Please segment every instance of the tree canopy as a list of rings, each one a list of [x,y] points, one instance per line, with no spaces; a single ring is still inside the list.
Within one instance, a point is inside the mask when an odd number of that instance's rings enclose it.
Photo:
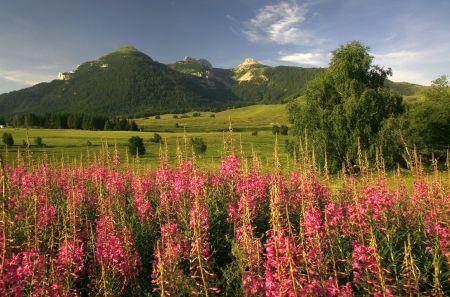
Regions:
[[[144,155],[146,152],[145,146],[142,138],[138,136],[133,136],[127,141],[129,142],[128,146],[129,148],[129,152],[133,155]]]
[[[424,102],[413,105],[409,111],[408,116],[409,125],[408,130],[408,135],[409,145],[415,145],[421,154],[431,158],[431,153],[437,158],[441,157],[445,159],[447,150],[450,144],[450,90],[448,77],[445,74],[432,81],[432,87],[425,92],[425,98]]]
[[[293,126],[295,135],[303,135],[307,132],[310,143],[314,146],[317,160],[323,164],[325,153],[331,169],[338,170],[343,162],[352,167],[357,162],[358,141],[370,159],[375,157],[376,147],[381,148],[387,162],[393,165],[400,158],[400,145],[396,136],[398,124],[396,117],[404,112],[402,97],[383,85],[388,76],[392,75],[391,69],[386,69],[373,64],[373,57],[368,53],[370,48],[357,41],[353,41],[340,46],[332,54],[332,58],[328,69],[307,84],[304,94],[305,102],[292,102],[289,106],[289,118]]]

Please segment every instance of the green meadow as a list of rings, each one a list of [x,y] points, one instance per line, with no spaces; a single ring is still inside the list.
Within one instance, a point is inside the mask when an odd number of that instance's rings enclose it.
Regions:
[[[288,123],[286,105],[284,104],[276,104],[272,105],[255,105],[234,109],[230,109],[220,112],[215,113],[211,112],[200,112],[200,116],[193,116],[193,112],[187,113],[182,115],[178,114],[169,114],[161,115],[159,120],[154,116],[146,118],[136,119],[137,124],[146,131],[177,132],[181,132],[185,129],[190,132],[220,132],[228,129],[230,122],[234,131],[270,130],[273,125],[282,125]]]
[[[155,117],[135,119],[139,126],[143,131],[139,132],[131,131],[96,131],[61,129],[6,128],[1,130],[0,133],[7,132],[12,133],[15,145],[7,150],[6,157],[11,162],[17,159],[18,150],[22,156],[26,154],[26,148],[23,144],[28,142],[30,146],[30,153],[37,157],[46,155],[48,157],[63,161],[96,158],[107,145],[109,153],[113,153],[114,147],[117,147],[121,160],[126,160],[128,139],[133,136],[138,136],[144,139],[146,154],[138,158],[140,163],[153,167],[157,165],[161,149],[167,149],[170,162],[176,159],[176,147],[178,142],[180,146],[185,146],[185,138],[189,147],[189,139],[195,137],[201,137],[207,142],[207,149],[204,155],[198,156],[197,160],[200,166],[214,169],[219,166],[219,161],[223,152],[223,144],[232,142],[237,153],[243,152],[245,156],[250,158],[253,153],[257,154],[263,166],[270,168],[273,160],[274,147],[276,138],[271,131],[272,125],[284,125],[288,123],[284,104],[276,105],[257,105],[214,113],[208,112],[200,112],[200,116],[194,117],[192,112],[185,114],[186,118],[174,118],[174,114],[165,114],[156,119]],[[281,162],[286,164],[289,160],[284,151],[284,142],[289,136],[278,135],[279,148]],[[159,134],[164,138],[164,145],[151,142],[155,132]],[[33,143],[37,137],[41,137],[45,146],[40,148]],[[233,132],[229,132],[230,122]],[[258,131],[256,135],[251,135],[253,131]],[[135,160],[131,156],[128,160]],[[175,127],[178,122],[178,128]]]

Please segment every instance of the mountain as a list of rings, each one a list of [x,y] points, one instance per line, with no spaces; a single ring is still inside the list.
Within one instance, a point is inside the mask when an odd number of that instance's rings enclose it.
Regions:
[[[239,100],[235,103],[241,106],[258,103],[279,103],[289,99],[300,96],[304,87],[307,82],[323,71],[323,68],[307,68],[283,66],[271,67],[260,63],[252,58],[246,58],[242,63],[231,69],[225,69],[215,68],[206,60],[187,57],[183,60],[170,65],[171,68],[180,72],[204,78],[212,82],[218,82],[226,85]]]
[[[30,112],[40,114],[48,112],[86,112],[105,115],[135,115],[156,114],[170,112],[182,112],[195,109],[200,110],[210,109],[213,107],[220,108],[233,103],[236,97],[225,85],[219,82],[210,83],[207,79],[179,72],[163,64],[159,63],[129,45],[94,60],[82,64],[72,71],[59,74],[59,79],[46,83],[41,83],[25,89],[0,95],[0,116],[8,116]]]
[[[251,58],[246,58],[244,62],[232,69],[233,77],[236,82],[231,88],[235,95],[248,104],[263,103],[279,103],[300,96],[306,83],[325,70],[322,68],[307,68],[287,66],[280,66],[272,67],[262,64]]]
[[[83,112],[104,115],[144,116],[165,113],[178,113],[195,110],[219,110],[231,107],[238,107],[261,103],[265,104],[282,103],[301,96],[306,83],[325,70],[322,68],[307,68],[287,66],[270,67],[250,58],[245,59],[242,63],[230,69],[215,68],[208,60],[188,57],[174,63],[166,65],[158,62],[131,46],[127,46],[80,65],[72,71],[60,73],[57,79],[47,83],[41,83],[28,88],[0,95],[0,117],[8,118],[16,114],[32,113],[41,114],[50,112],[69,113]],[[403,95],[413,97],[420,94],[424,87],[406,83],[395,83],[387,81],[387,85]]]

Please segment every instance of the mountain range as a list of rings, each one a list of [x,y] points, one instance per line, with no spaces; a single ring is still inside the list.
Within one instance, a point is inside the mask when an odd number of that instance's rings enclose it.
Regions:
[[[214,68],[208,60],[188,57],[169,65],[158,62],[131,46],[126,46],[91,61],[85,62],[72,71],[59,74],[57,79],[20,90],[0,95],[0,116],[8,118],[16,114],[33,113],[38,114],[51,113],[90,113],[102,115],[122,115],[136,117],[167,113],[180,113],[195,110],[210,110],[215,111],[224,109],[262,103],[280,103],[301,96],[305,84],[325,69],[321,68],[307,68],[287,66],[270,67],[250,58],[245,59],[243,63],[231,69]],[[398,84],[390,82],[390,86],[406,96],[416,92],[412,84]]]

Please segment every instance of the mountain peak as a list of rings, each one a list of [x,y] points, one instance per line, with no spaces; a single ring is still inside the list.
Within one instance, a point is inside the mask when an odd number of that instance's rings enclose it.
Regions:
[[[128,45],[117,49],[115,52],[125,53],[129,53],[138,52],[138,51],[135,47],[131,45]]]
[[[208,68],[213,68],[211,63],[208,60],[200,58],[200,59],[195,58],[187,56],[185,56],[183,60],[183,61],[188,62],[192,62],[200,64]]]
[[[245,66],[249,65],[260,64],[256,59],[251,58],[247,58],[238,66]]]
[[[253,66],[263,66],[258,61],[252,58],[246,58],[241,64],[237,65],[234,69],[235,71],[240,72],[246,70],[247,70]]]

